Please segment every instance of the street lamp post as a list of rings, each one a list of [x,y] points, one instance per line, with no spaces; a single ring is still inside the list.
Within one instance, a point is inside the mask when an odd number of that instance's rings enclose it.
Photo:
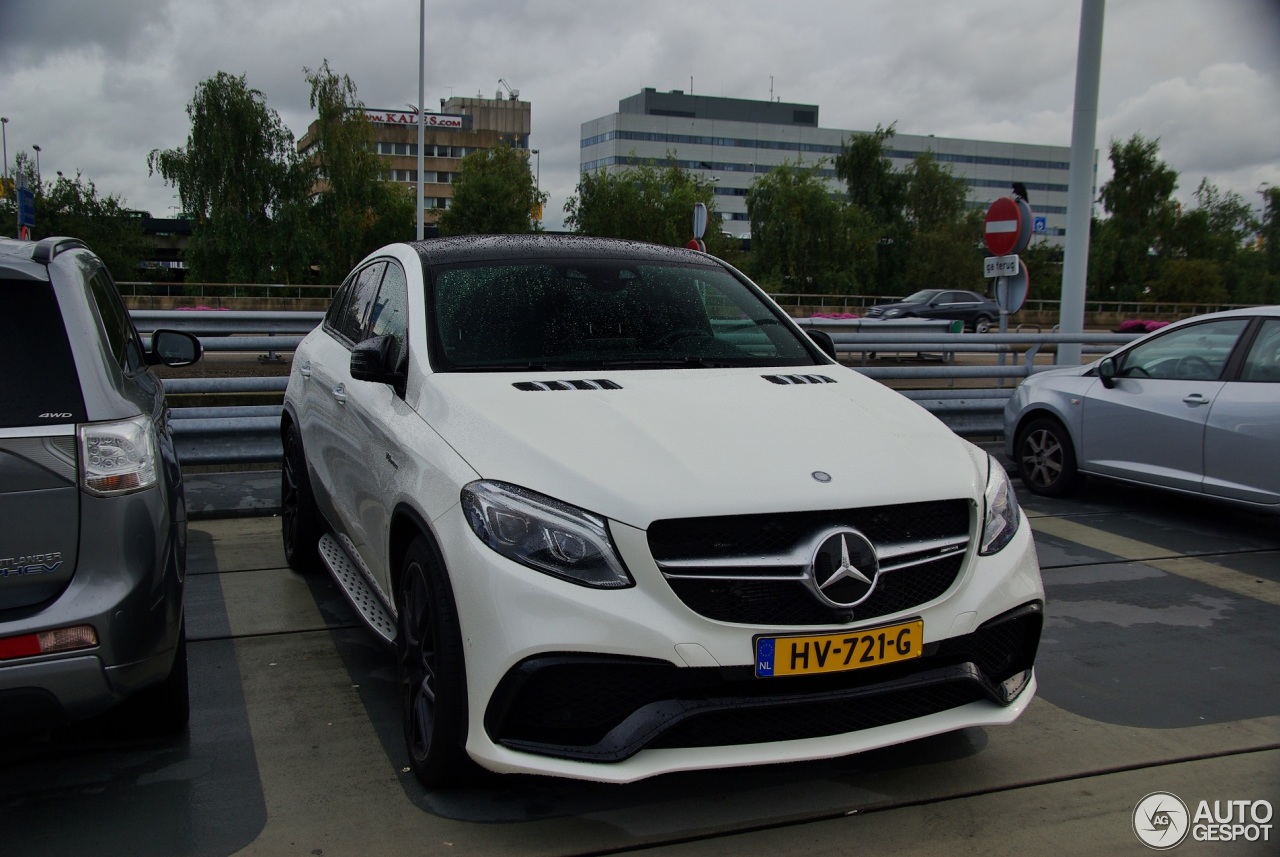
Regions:
[[[536,194],[540,197],[540,149],[531,149],[530,151],[535,157],[535,186]]]
[[[40,188],[42,181],[42,176],[40,166],[40,153],[42,150],[38,144],[33,144],[32,147],[36,154],[37,178],[37,189]]]
[[[9,172],[7,154],[7,125],[9,121],[8,117],[0,117],[0,139],[3,143],[4,171],[4,177],[7,181],[9,177]]]

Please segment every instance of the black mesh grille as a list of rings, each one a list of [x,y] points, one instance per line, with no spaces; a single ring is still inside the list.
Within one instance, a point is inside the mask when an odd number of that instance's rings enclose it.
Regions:
[[[911,609],[941,596],[954,582],[963,564],[963,556],[955,554],[932,562],[880,575],[875,589],[867,600],[851,608],[838,608],[820,600],[807,585],[798,581],[776,581],[672,579],[668,581],[673,590],[688,607],[701,615],[718,621],[760,625],[799,625],[844,624]]]
[[[971,504],[965,499],[859,509],[656,521],[648,531],[649,548],[657,562],[785,555],[819,532],[836,527],[851,527],[863,533],[877,547],[968,536]],[[748,579],[761,574],[759,569],[716,568],[718,577],[668,579],[673,591],[693,612],[718,621],[762,625],[798,625],[843,624],[911,609],[943,595],[953,585],[963,566],[963,554],[955,553],[915,566],[882,573],[869,599],[851,608],[836,607],[819,598],[806,581],[763,581]]]
[[[953,681],[937,685],[907,689],[855,701],[825,700],[770,707],[715,711],[686,720],[661,735],[649,748],[686,748],[735,745],[831,736],[902,722],[953,708],[983,699],[986,695],[976,682]]]
[[[962,499],[859,509],[663,520],[653,523],[648,530],[649,545],[655,560],[689,559],[784,552],[815,531],[838,526],[850,526],[860,531],[875,544],[905,542],[967,535],[970,521],[970,502]]]

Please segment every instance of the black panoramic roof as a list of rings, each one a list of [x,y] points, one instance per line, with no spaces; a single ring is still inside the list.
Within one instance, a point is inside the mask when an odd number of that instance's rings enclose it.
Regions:
[[[411,243],[426,266],[485,261],[582,258],[623,259],[643,262],[716,266],[715,261],[703,254],[695,251],[633,241],[562,234],[523,234],[519,235],[483,235],[440,238]]]

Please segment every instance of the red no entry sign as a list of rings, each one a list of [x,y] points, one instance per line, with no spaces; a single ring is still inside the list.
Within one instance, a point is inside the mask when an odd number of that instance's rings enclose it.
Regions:
[[[984,236],[986,245],[993,255],[1004,256],[1015,252],[1023,228],[1023,212],[1015,200],[1009,197],[1003,197],[995,200],[989,208],[985,218]]]

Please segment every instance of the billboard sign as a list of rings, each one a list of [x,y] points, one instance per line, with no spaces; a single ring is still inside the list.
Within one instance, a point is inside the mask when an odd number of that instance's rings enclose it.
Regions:
[[[365,116],[371,122],[375,123],[410,126],[416,126],[418,122],[418,113],[411,111],[364,110]],[[464,117],[460,115],[429,113],[424,113],[424,127],[433,128],[462,129],[464,125]]]

